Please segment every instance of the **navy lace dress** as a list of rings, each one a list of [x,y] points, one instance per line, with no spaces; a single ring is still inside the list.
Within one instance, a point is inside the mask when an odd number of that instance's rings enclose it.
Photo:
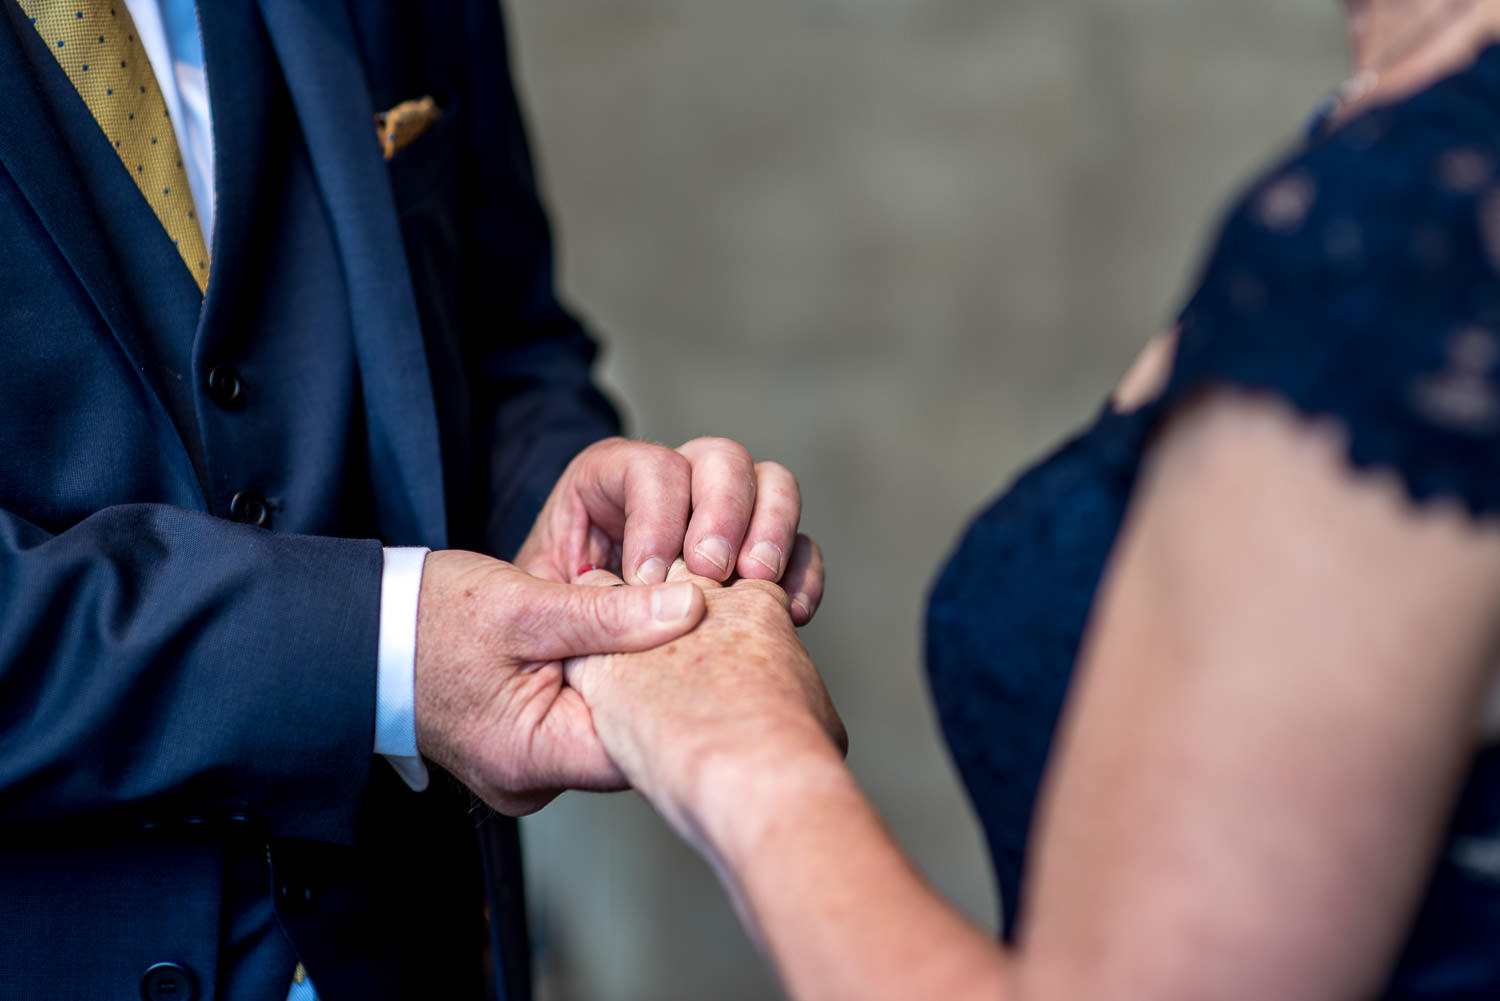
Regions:
[[[1253,184],[1227,218],[1186,311],[1171,379],[1159,400],[1128,415],[1105,409],[1092,426],[1027,472],[971,525],[933,590],[928,623],[928,660],[933,694],[950,748],[985,831],[1004,904],[1007,936],[1027,898],[1022,875],[1034,802],[1087,615],[1150,434],[1174,405],[1205,385],[1236,385],[1276,394],[1307,415],[1336,419],[1346,429],[1350,467],[1394,470],[1416,502],[1455,498],[1480,516],[1500,515],[1500,48],[1491,47],[1469,68],[1396,105],[1375,109],[1330,132],[1316,134]],[[1424,905],[1387,991],[1389,999],[1500,999],[1500,742],[1497,728],[1476,758]]]

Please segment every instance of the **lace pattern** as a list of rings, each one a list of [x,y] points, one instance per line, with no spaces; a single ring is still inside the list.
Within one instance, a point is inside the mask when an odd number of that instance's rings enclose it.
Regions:
[[[1394,106],[1374,110],[1294,151],[1256,181],[1227,217],[1183,319],[1178,354],[1162,398],[1129,416],[1104,412],[1093,426],[1030,469],[972,523],[932,590],[927,641],[929,674],[939,719],[988,840],[1005,912],[1001,919],[1008,935],[1025,903],[1023,875],[1034,803],[1086,620],[1147,443],[1171,409],[1207,387],[1227,385],[1276,394],[1307,415],[1341,423],[1353,468],[1393,471],[1416,502],[1453,499],[1481,518],[1500,513],[1500,48],[1492,47],[1469,69]],[[1386,997],[1449,1001],[1500,997],[1500,752],[1494,745],[1478,755],[1425,901]]]

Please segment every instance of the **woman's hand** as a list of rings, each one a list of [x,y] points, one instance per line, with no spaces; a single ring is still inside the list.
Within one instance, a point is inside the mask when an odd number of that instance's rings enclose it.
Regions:
[[[567,663],[567,683],[582,695],[606,752],[636,789],[646,796],[680,834],[703,850],[702,832],[733,807],[744,782],[801,763],[838,762],[846,746],[845,731],[813,663],[796,635],[785,591],[770,582],[742,579],[728,587],[690,573],[680,559],[671,569],[668,581],[691,581],[704,591],[708,611],[696,631],[651,651],[580,658]],[[588,570],[579,581],[599,585],[617,584],[620,579],[603,570]]]
[[[568,683],[582,694],[604,749],[629,781],[714,868],[752,937],[772,961],[790,996],[802,1001],[896,998],[941,998],[945,1001],[991,1001],[1008,997],[1006,960],[991,936],[941,901],[896,845],[842,760],[846,735],[827,693],[789,618],[785,593],[765,581],[743,580],[727,587],[689,574],[679,561],[668,581],[692,580],[704,590],[707,612],[696,630],[653,651],[576,659],[566,665]],[[583,583],[618,584],[614,575],[594,569],[579,578]]]

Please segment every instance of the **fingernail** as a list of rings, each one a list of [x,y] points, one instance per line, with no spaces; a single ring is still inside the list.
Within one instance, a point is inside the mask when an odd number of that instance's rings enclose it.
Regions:
[[[667,565],[660,557],[651,557],[642,563],[637,571],[637,577],[640,583],[650,585],[659,584],[667,580]]]
[[[792,597],[790,601],[793,610],[799,614],[803,619],[807,619],[811,617],[813,610],[810,602],[806,595],[799,592]]]
[[[651,603],[653,618],[661,622],[677,622],[687,617],[693,601],[694,585],[686,582],[658,588],[652,592]]]
[[[722,572],[727,572],[730,567],[730,562],[733,555],[733,550],[729,542],[721,537],[714,536],[703,539],[694,549],[697,554],[710,562]]]
[[[783,553],[780,547],[768,541],[764,541],[754,545],[749,554],[749,558],[765,566],[774,576],[779,577],[781,570],[783,558]]]

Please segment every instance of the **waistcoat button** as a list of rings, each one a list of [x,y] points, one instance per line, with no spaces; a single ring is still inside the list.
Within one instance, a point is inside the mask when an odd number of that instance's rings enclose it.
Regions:
[[[270,512],[264,497],[253,491],[240,491],[232,497],[229,510],[230,516],[234,521],[259,527],[266,527],[270,520]]]
[[[207,386],[210,397],[222,407],[233,407],[239,405],[243,400],[244,393],[242,381],[233,366],[220,364],[210,369],[207,378]]]
[[[150,967],[143,976],[140,986],[140,993],[144,1001],[193,1001],[197,996],[197,988],[196,979],[189,969],[174,963],[159,963]]]
[[[293,914],[305,914],[312,910],[314,899],[314,893],[310,884],[295,876],[289,876],[280,880],[277,886],[277,897],[279,905],[287,912]]]

